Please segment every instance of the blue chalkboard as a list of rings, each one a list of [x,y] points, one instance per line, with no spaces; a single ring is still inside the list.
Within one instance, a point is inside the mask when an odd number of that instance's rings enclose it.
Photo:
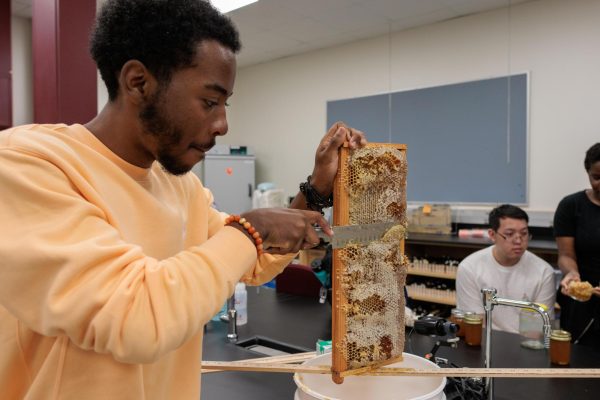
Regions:
[[[407,144],[409,169],[407,185],[407,200],[414,202],[477,203],[504,203],[527,204],[527,105],[528,78],[527,73],[509,76],[357,98],[332,101],[327,103],[327,126],[340,119],[365,132],[369,141]]]

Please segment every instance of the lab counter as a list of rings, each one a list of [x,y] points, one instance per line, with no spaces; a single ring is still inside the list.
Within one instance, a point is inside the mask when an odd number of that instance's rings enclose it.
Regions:
[[[258,337],[294,346],[298,352],[314,351],[317,339],[331,339],[331,310],[329,304],[320,304],[318,299],[277,293],[272,289],[261,287],[248,287],[248,323],[238,327],[238,343]],[[202,374],[202,400],[254,400],[292,400],[296,388],[292,374],[282,373],[226,372]],[[203,346],[203,359],[214,361],[229,361],[260,357],[265,355],[248,350],[235,344],[229,343],[226,337],[228,325],[220,321],[212,321],[207,324]]]
[[[331,310],[329,304],[320,304],[317,299],[277,293],[272,288],[248,288],[248,324],[238,327],[239,343],[265,340],[289,345],[297,351],[309,351],[314,350],[317,339],[331,339]],[[293,400],[296,388],[292,374],[282,373],[228,372],[202,374],[202,400]],[[600,379],[498,378],[494,380],[495,400],[513,400],[560,399],[579,400],[595,398],[600,392]],[[494,331],[492,338],[492,366],[510,368],[552,368],[546,350],[532,350],[520,347],[520,336],[513,334]],[[213,361],[231,361],[265,356],[227,341],[227,323],[212,320],[206,327],[203,346],[203,359]],[[436,356],[445,358],[459,366],[472,367],[482,367],[484,362],[484,348],[470,347],[460,341],[457,348],[441,347]],[[574,345],[572,347],[571,368],[600,368],[600,350]],[[406,352],[423,355],[431,351],[437,339],[407,331]]]

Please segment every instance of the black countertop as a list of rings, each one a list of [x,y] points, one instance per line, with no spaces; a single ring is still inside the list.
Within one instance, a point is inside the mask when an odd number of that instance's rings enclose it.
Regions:
[[[273,289],[248,287],[248,324],[238,327],[240,341],[258,336],[289,344],[301,350],[307,351],[314,350],[317,339],[331,339],[331,310],[328,304],[319,304],[317,299],[277,293]],[[278,373],[230,372],[202,374],[202,400],[254,400],[292,400],[296,387],[291,374]],[[561,379],[505,378],[495,380],[495,400],[511,400],[564,399],[575,400],[596,398],[600,392],[600,379]],[[492,339],[492,367],[552,368],[546,350],[531,350],[520,347],[519,335],[494,331]],[[203,346],[203,360],[228,361],[260,357],[262,355],[228,342],[226,338],[227,324],[219,321],[208,323]],[[472,367],[482,367],[484,360],[484,348],[473,348],[460,341],[456,349],[441,347],[436,356],[446,358],[459,366]],[[571,366],[579,368],[600,368],[600,351],[577,345],[572,347]],[[409,335],[407,330],[406,352],[422,355],[430,352],[437,339],[413,333]]]

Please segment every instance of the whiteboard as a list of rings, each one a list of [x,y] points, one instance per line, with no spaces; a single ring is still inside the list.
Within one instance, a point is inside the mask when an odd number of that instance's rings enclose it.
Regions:
[[[500,203],[527,204],[528,106],[528,73],[466,82],[327,102],[327,127],[339,119],[364,132],[370,142],[406,143],[409,170],[407,185],[407,200],[411,202],[427,202],[493,204]]]

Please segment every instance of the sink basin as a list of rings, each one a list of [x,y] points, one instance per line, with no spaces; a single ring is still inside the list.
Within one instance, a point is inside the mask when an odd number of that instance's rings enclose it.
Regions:
[[[268,338],[260,336],[254,336],[254,337],[236,342],[236,345],[244,348],[250,351],[258,353],[262,355],[272,356],[301,353],[311,351],[311,349],[307,349],[302,347],[278,341]]]

